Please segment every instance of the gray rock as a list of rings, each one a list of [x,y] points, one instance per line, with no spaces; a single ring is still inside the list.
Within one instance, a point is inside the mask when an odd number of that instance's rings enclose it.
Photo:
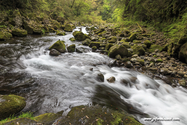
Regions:
[[[55,49],[51,49],[49,55],[54,56],[59,56],[61,53]]]
[[[106,80],[110,83],[114,83],[115,81],[115,77],[111,76],[113,77],[111,77]]]

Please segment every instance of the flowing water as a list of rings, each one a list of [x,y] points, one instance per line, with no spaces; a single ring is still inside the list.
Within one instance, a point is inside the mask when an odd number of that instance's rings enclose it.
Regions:
[[[63,110],[68,111],[72,107],[80,105],[85,105],[95,103],[111,106],[111,108],[118,108],[124,110],[126,110],[136,116],[141,123],[148,125],[152,124],[159,125],[187,125],[187,90],[181,87],[172,88],[172,87],[166,84],[162,80],[156,79],[152,79],[141,73],[122,67],[109,67],[112,61],[108,56],[92,52],[90,48],[85,46],[80,45],[80,42],[72,42],[68,39],[74,36],[70,33],[64,36],[57,36],[53,33],[46,36],[30,36],[23,38],[15,38],[5,43],[0,44],[0,94],[7,94],[12,93],[20,95],[26,98],[27,104],[23,111],[32,111],[36,115],[48,112],[58,112]],[[84,53],[64,53],[57,57],[49,56],[49,51],[46,49],[59,39],[64,40],[66,45],[76,44],[76,47]],[[145,121],[146,116],[152,118],[173,118],[176,120],[155,122],[154,119],[150,119],[153,121]],[[104,82],[99,82],[96,75],[100,73],[103,74],[105,78]],[[116,79],[115,83],[108,83],[106,79],[111,77],[113,75]],[[86,32],[85,27],[83,27],[83,32]]]

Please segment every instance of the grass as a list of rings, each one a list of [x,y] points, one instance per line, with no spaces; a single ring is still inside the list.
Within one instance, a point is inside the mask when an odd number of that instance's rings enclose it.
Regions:
[[[21,115],[17,117],[13,115],[8,118],[5,119],[0,121],[0,125],[4,124],[11,121],[16,119],[19,118],[28,118],[34,120],[33,113],[29,112],[25,112],[27,113],[22,113]]]

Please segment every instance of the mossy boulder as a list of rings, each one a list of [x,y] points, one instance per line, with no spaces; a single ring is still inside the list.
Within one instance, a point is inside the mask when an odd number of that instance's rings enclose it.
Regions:
[[[55,123],[55,120],[62,116],[63,111],[61,112],[59,112],[55,114],[56,113],[48,113],[42,114],[38,116],[34,117],[34,120],[38,122],[39,123],[41,123],[45,125],[52,125],[53,123],[54,121]]]
[[[21,111],[26,105],[26,103],[25,98],[15,95],[0,95],[0,120],[8,117]]]
[[[68,52],[75,52],[76,48],[75,44],[73,44],[67,47]]]
[[[147,47],[147,48],[151,48],[150,47],[152,44],[152,42],[148,40],[145,40],[144,43]]]
[[[0,31],[0,40],[6,40],[11,38],[12,36],[12,34],[6,31]]]
[[[58,120],[58,124],[61,125],[70,125],[68,124],[75,125],[79,125],[83,123],[86,125],[92,125],[90,124],[97,125],[131,125],[142,125],[142,124],[135,120],[135,118],[125,112],[116,111],[108,108],[97,105],[93,106],[78,106],[71,109],[71,110],[66,117],[63,118]]]
[[[137,33],[132,33],[129,38],[130,41],[132,42],[132,41],[137,39]]]
[[[50,48],[49,46],[49,50],[54,49],[55,49],[60,52],[62,53],[66,52],[66,48],[64,42],[65,41],[62,41],[58,40],[58,41],[54,43]]]
[[[128,56],[128,52],[127,48],[122,45],[116,45],[112,46],[109,50],[108,56],[112,58],[116,58],[114,57],[119,54],[123,59],[124,56]]]
[[[182,45],[179,52],[178,57],[180,60],[187,63],[187,43],[186,43]]]
[[[108,43],[115,43],[117,41],[117,37],[115,36],[113,36],[109,38]]]
[[[87,38],[87,39],[82,42],[83,45],[89,46],[91,42],[91,40]]]
[[[23,29],[15,28],[12,30],[12,34],[15,36],[21,37],[26,36],[27,36],[27,31]]]
[[[68,32],[72,32],[75,27],[74,25],[70,23],[71,24],[66,24],[64,30],[64,31]]]
[[[68,40],[72,41],[75,41],[75,38],[73,37]]]
[[[61,30],[57,30],[56,33],[56,35],[60,35],[63,36],[67,34],[65,32]]]
[[[138,54],[140,57],[140,55],[144,55],[145,54],[145,50],[142,46],[138,45],[134,45],[133,47],[132,45],[133,52],[134,54]]]
[[[74,36],[76,40],[80,41],[84,41],[87,37],[88,36],[80,31],[75,31],[74,33],[73,31],[73,36]]]
[[[50,26],[53,27],[50,25],[48,24],[46,28],[45,27],[44,25],[32,20],[29,21],[25,20],[24,21],[23,25],[25,30],[27,30],[27,33],[30,34],[41,34],[45,33],[43,32],[45,28],[46,31],[50,30]]]
[[[89,46],[90,47],[96,46],[98,49],[100,46],[100,42],[91,42]]]

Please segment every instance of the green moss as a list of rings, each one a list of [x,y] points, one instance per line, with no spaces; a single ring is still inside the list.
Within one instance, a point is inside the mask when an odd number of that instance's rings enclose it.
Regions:
[[[102,32],[97,35],[101,36],[107,32],[105,31]]]
[[[105,121],[103,119],[99,118],[97,120],[97,125],[103,125],[101,124]]]
[[[56,113],[48,113],[42,114],[38,116],[34,117],[34,120],[40,123],[47,125],[52,125],[53,122],[57,119],[62,116],[63,111],[61,112],[54,114]]]
[[[22,36],[27,36],[27,31],[23,29],[16,28],[12,30],[12,34],[15,36],[24,37]]]
[[[163,60],[161,59],[157,59],[156,62],[163,62]]]
[[[135,43],[141,43],[141,41],[139,40],[133,40],[133,43],[137,44]]]
[[[73,24],[66,24],[64,30],[64,31],[68,32],[72,32],[75,27]]]
[[[25,98],[15,95],[1,95],[0,98],[1,98],[4,100],[0,102],[0,119],[2,119],[10,116],[11,115],[15,114],[22,110],[25,106],[26,105]]]
[[[105,47],[105,50],[109,50],[114,44],[110,43],[107,43]]]
[[[149,48],[148,52],[154,52],[157,48],[160,52],[163,48],[163,47],[159,45],[153,44],[152,46],[151,44],[150,50]]]
[[[62,53],[66,52],[66,50],[65,46],[64,41],[62,41],[58,40],[58,41],[54,43],[50,48],[49,46],[49,50],[54,49],[55,49],[60,52]]]
[[[75,44],[73,44],[67,47],[68,52],[75,52],[76,47]]]
[[[87,38],[87,39],[82,42],[83,45],[89,46],[91,42],[91,40]]]
[[[143,59],[139,59],[138,61],[141,65],[145,65],[144,64],[145,61]]]

